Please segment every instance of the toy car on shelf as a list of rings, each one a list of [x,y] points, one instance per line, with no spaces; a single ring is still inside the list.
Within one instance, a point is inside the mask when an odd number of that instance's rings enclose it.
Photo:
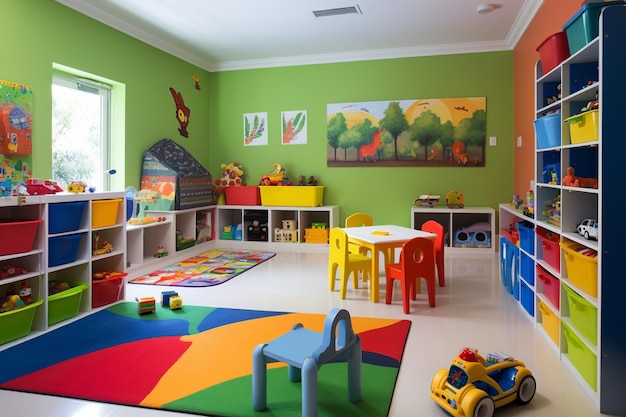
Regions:
[[[449,192],[448,192],[446,196],[446,203],[449,208],[453,208],[457,205],[459,209],[464,207],[464,194],[460,193],[459,191],[453,190]]]
[[[67,185],[67,191],[73,193],[82,193],[86,191],[88,187],[88,186],[85,182],[81,181],[74,181]]]
[[[593,219],[584,219],[577,227],[577,232],[581,235],[585,237],[585,239],[593,239],[597,240],[598,236],[598,224],[597,220]]]
[[[5,265],[0,268],[0,278],[7,278],[21,274],[23,274],[28,273],[27,268],[18,266]]]
[[[536,382],[530,370],[526,368],[523,362],[517,360],[502,352],[489,353],[484,357],[475,349],[465,347],[452,361],[450,368],[438,371],[433,378],[431,385],[431,398],[450,415],[454,417],[492,417],[496,408],[516,401],[521,404],[527,404],[533,399],[536,388]]]
[[[440,195],[435,195],[425,194],[420,196],[418,199],[414,200],[414,205],[416,206],[429,207],[433,207],[434,205],[440,201]]]
[[[26,189],[29,195],[38,195],[55,194],[64,191],[55,181],[49,180],[43,180],[34,178],[30,178],[25,180],[26,185]]]

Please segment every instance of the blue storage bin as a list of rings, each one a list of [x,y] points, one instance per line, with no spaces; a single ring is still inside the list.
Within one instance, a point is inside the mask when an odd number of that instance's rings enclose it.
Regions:
[[[561,113],[556,113],[554,114],[550,114],[535,120],[534,125],[536,134],[537,146],[538,149],[554,147],[561,145]]]
[[[86,200],[79,202],[62,203],[54,204],[49,204],[48,209],[48,230],[50,234],[69,232],[77,230],[80,228],[83,219],[84,209],[87,204]]]
[[[518,228],[520,248],[529,254],[534,256],[534,243],[535,239],[534,230],[532,223],[526,221],[522,221],[517,223],[517,228]]]
[[[524,253],[520,253],[520,275],[529,285],[534,286],[535,284],[534,269],[534,263],[533,259]]]
[[[520,283],[520,302],[525,310],[532,316],[534,317],[535,311],[534,305],[535,297],[533,290],[522,280]]]
[[[519,282],[518,278],[519,254],[519,250],[517,246],[501,235],[500,240],[500,273],[501,281],[506,290],[517,300],[519,300]]]
[[[48,243],[48,266],[51,267],[76,261],[80,241],[82,237],[86,236],[86,232],[77,234],[49,238]]]

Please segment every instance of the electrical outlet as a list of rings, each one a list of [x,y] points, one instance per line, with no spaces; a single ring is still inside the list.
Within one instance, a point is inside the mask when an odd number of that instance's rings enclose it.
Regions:
[[[517,139],[517,147],[522,147],[522,136],[518,136]]]
[[[497,144],[497,137],[493,136],[492,135],[489,139],[489,145],[492,146],[496,146]]]

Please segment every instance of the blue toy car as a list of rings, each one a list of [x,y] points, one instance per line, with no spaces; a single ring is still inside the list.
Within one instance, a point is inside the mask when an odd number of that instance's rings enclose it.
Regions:
[[[475,349],[465,347],[453,360],[449,369],[443,369],[437,372],[433,378],[431,385],[431,398],[453,417],[492,417],[496,408],[516,401],[521,404],[528,404],[534,396],[536,389],[536,382],[530,370],[526,368],[523,362],[514,359],[505,353],[497,352],[488,354],[484,357]]]

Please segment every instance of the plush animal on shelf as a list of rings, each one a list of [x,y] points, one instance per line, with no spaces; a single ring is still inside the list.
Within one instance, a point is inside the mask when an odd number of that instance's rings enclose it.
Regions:
[[[217,178],[215,181],[216,186],[220,187],[245,185],[243,181],[243,177],[244,173],[242,165],[237,162],[235,162],[228,164],[221,164],[220,168],[223,170],[222,173],[221,178]]]
[[[584,178],[575,176],[575,171],[573,167],[568,167],[566,171],[568,173],[563,177],[562,181],[562,185],[565,186],[598,189],[598,180],[595,178]]]

